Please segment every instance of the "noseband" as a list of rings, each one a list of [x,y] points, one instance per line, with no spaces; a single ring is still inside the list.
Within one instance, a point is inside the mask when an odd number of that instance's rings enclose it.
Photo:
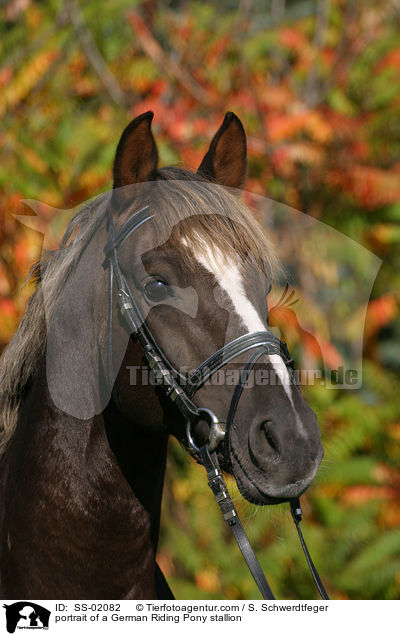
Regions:
[[[229,440],[229,433],[242,392],[249,376],[257,361],[264,355],[278,354],[287,366],[295,374],[295,366],[285,343],[269,331],[254,332],[243,335],[230,342],[214,353],[187,376],[173,367],[152,335],[141,313],[119,264],[118,247],[137,229],[153,217],[147,205],[132,215],[117,233],[110,213],[108,217],[108,239],[104,251],[109,270],[109,311],[108,356],[107,363],[109,384],[113,388],[114,378],[112,342],[114,285],[117,289],[119,308],[128,329],[137,339],[141,345],[149,367],[154,375],[155,383],[163,389],[165,394],[176,406],[186,421],[186,448],[206,469],[209,485],[225,520],[232,531],[253,577],[264,599],[275,599],[254,553],[229,495],[218,461],[216,449],[225,436]],[[226,423],[221,422],[210,409],[197,406],[192,400],[197,391],[221,368],[245,352],[252,352],[251,357],[241,372],[231,400]],[[329,599],[309,554],[299,525],[302,515],[299,498],[290,501],[291,512],[307,562],[322,599]],[[198,447],[192,435],[192,427],[200,420],[207,420],[210,426],[209,439],[204,446]]]

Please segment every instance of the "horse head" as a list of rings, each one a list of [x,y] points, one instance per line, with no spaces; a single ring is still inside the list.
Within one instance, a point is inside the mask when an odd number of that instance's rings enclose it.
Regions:
[[[272,337],[268,324],[267,296],[273,275],[272,249],[252,215],[240,199],[238,189],[243,186],[246,176],[246,140],[242,123],[233,113],[227,114],[196,173],[176,168],[159,168],[157,147],[151,131],[152,113],[145,113],[132,121],[123,132],[114,161],[114,186],[109,205],[113,236],[120,238],[111,245],[118,255],[118,268],[149,333],[172,369],[176,370],[181,380],[197,369],[219,351],[227,352],[231,343],[249,343],[253,337],[260,342],[269,342]],[[231,420],[223,442],[217,447],[222,467],[233,474],[243,496],[257,504],[278,503],[298,496],[311,484],[323,455],[320,433],[315,414],[303,397],[287,358],[277,346],[263,350],[254,358],[232,415],[232,400],[243,370],[256,350],[239,346],[235,356],[228,356],[225,363],[212,367],[206,382],[199,383],[189,395],[198,408],[211,410],[221,423]],[[128,344],[123,362],[111,370],[116,376],[113,395],[124,415],[136,425],[161,434],[171,433],[186,444],[185,418],[165,397],[165,393],[128,374],[141,358],[140,347],[134,335]],[[112,300],[113,328],[113,347],[118,349],[117,341],[126,342],[126,330]],[[208,419],[199,417],[193,426],[193,437],[206,442],[208,433]],[[132,229],[130,220],[141,210],[146,210],[143,220]]]

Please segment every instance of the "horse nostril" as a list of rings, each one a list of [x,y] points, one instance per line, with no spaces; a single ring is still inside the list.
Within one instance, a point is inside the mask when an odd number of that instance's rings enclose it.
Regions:
[[[281,451],[279,441],[274,429],[273,423],[269,420],[264,420],[261,425],[261,428],[269,445],[275,453],[274,461],[278,461],[281,455]]]
[[[281,442],[277,433],[277,426],[270,420],[266,420],[262,421],[258,420],[251,424],[249,429],[248,446],[250,457],[254,464],[262,470],[270,469],[274,466],[282,462],[282,457],[283,451]]]

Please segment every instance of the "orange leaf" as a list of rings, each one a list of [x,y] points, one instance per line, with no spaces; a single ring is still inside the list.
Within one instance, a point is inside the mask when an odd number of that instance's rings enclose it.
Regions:
[[[346,489],[342,498],[345,502],[352,505],[355,504],[361,504],[376,499],[390,499],[394,498],[396,494],[395,490],[389,487],[362,485],[357,485]]]
[[[219,588],[219,581],[218,574],[216,569],[211,567],[206,570],[203,570],[195,574],[195,580],[198,587],[202,590],[206,592],[211,593],[216,592]]]
[[[389,294],[385,294],[369,303],[366,319],[365,328],[365,333],[367,337],[371,337],[392,320],[398,314],[399,310],[398,304],[393,296]]]
[[[270,114],[267,118],[267,129],[269,132],[270,141],[277,142],[290,137],[303,129],[308,115],[307,111],[297,114]]]
[[[359,166],[352,166],[351,172],[338,169],[330,171],[327,176],[327,182],[334,187],[341,187],[346,191],[350,193],[366,208],[371,209],[375,207],[397,202],[400,198],[400,181],[399,176],[396,171],[383,170],[375,167],[358,165]]]
[[[0,71],[0,88],[2,88],[7,85],[10,81],[13,75],[13,70],[11,66],[4,66]]]
[[[318,339],[318,343],[320,347],[322,356],[324,363],[328,365],[330,369],[336,369],[343,364],[343,359],[341,355],[338,351],[333,344],[319,336]]]
[[[14,303],[11,299],[7,298],[0,298],[0,312],[3,316],[12,317],[16,316],[17,312]]]
[[[278,34],[278,38],[281,44],[286,47],[292,50],[299,52],[303,51],[308,45],[307,39],[302,32],[297,29],[293,28],[282,28]]]
[[[400,48],[396,48],[386,54],[382,60],[375,66],[374,73],[379,73],[383,70],[391,67],[394,68],[400,69]]]

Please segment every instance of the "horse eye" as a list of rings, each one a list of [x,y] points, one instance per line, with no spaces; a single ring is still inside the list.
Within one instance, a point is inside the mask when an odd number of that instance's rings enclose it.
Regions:
[[[144,290],[145,294],[149,300],[155,302],[159,302],[165,299],[169,294],[168,286],[163,281],[159,280],[153,280],[144,285]]]

